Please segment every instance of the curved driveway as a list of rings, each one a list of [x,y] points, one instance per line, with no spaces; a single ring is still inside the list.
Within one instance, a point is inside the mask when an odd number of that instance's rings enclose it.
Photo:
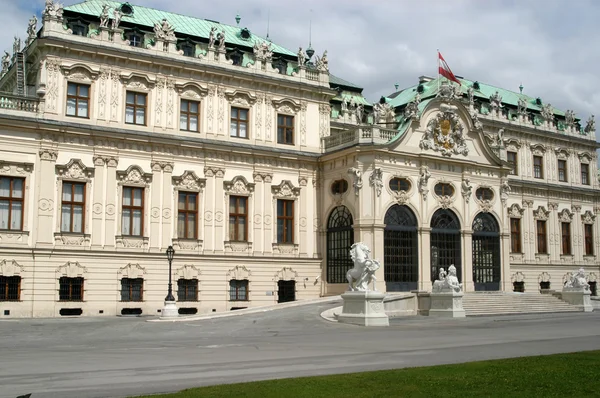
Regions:
[[[318,317],[322,311],[341,304],[312,305],[219,319],[175,323],[146,322],[147,318],[97,318],[0,320],[0,350],[3,359],[0,363],[0,397],[13,398],[22,394],[33,393],[32,398],[113,397],[174,391],[195,386],[288,377],[340,373],[452,363],[508,357],[600,349],[600,312],[567,314],[472,318],[442,320],[422,316],[393,319],[389,328],[366,328],[328,322]]]

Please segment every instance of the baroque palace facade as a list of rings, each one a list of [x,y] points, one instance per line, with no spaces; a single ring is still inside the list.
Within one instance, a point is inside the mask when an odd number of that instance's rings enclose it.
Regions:
[[[455,264],[466,291],[541,291],[560,288],[567,275],[584,266],[593,289],[599,271],[600,235],[595,123],[592,116],[583,127],[572,111],[562,112],[541,100],[461,78],[461,86],[421,76],[418,85],[394,93],[373,104],[366,101],[360,87],[330,74],[326,52],[319,58],[312,49],[290,51],[258,37],[245,28],[178,15],[115,1],[89,0],[66,8],[47,0],[40,31],[32,18],[24,44],[16,38],[12,54],[4,54],[0,84],[0,315],[6,317],[141,314],[158,316],[166,293],[169,268],[164,250],[172,244],[174,292],[182,314],[222,311],[337,294],[347,289],[346,272],[352,265],[348,250],[354,241],[364,241],[383,265],[377,273],[377,288],[387,291],[429,291],[440,269]]]

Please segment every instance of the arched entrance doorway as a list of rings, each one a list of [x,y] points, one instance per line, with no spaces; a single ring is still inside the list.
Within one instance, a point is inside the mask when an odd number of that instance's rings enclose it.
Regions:
[[[460,230],[460,223],[455,213],[447,209],[438,209],[433,215],[431,221],[431,280],[432,282],[438,279],[439,272],[439,268],[444,268],[446,271],[450,265],[454,265],[457,270],[457,278],[462,281],[461,243]]]
[[[418,289],[417,221],[413,212],[406,206],[394,205],[387,212],[384,219],[386,225],[384,233],[384,275],[387,291],[408,291]]]
[[[328,219],[327,228],[327,251],[326,270],[328,283],[347,283],[346,275],[347,271],[353,267],[353,263],[350,257],[349,250],[354,242],[353,219],[351,214],[345,206],[338,206],[333,210]]]
[[[473,231],[472,242],[472,253],[473,279],[475,291],[495,291],[500,290],[501,273],[500,252],[500,234],[499,226],[495,218],[490,213],[480,213],[475,217],[472,227]]]

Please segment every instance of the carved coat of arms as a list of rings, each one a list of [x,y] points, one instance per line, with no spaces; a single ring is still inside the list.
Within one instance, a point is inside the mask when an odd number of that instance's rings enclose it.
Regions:
[[[425,134],[421,140],[419,145],[421,149],[430,149],[439,152],[444,156],[461,155],[468,156],[468,149],[464,138],[463,127],[457,114],[455,106],[447,105],[442,105],[441,110],[435,117],[428,122]]]

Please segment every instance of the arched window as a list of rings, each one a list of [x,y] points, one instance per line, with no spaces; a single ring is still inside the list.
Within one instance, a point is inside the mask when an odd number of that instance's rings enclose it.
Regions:
[[[394,205],[387,212],[384,219],[386,225],[384,233],[384,276],[387,291],[408,291],[418,289],[418,269],[417,220],[414,214],[408,206]]]
[[[327,283],[347,283],[346,276],[347,271],[353,267],[349,252],[351,246],[354,242],[353,219],[351,214],[345,206],[339,206],[334,209],[328,218],[327,229]]]
[[[457,270],[457,277],[462,281],[461,274],[462,269],[461,254],[461,246],[460,223],[455,213],[447,209],[438,209],[433,215],[430,223],[431,227],[431,281],[437,280],[439,273],[439,268],[444,268],[446,271],[450,265],[454,265]]]
[[[500,256],[500,233],[499,225],[495,218],[489,213],[480,213],[475,218],[472,225],[473,232],[472,241],[472,253],[473,277],[474,287],[476,291],[493,291],[500,290],[501,271]]]

